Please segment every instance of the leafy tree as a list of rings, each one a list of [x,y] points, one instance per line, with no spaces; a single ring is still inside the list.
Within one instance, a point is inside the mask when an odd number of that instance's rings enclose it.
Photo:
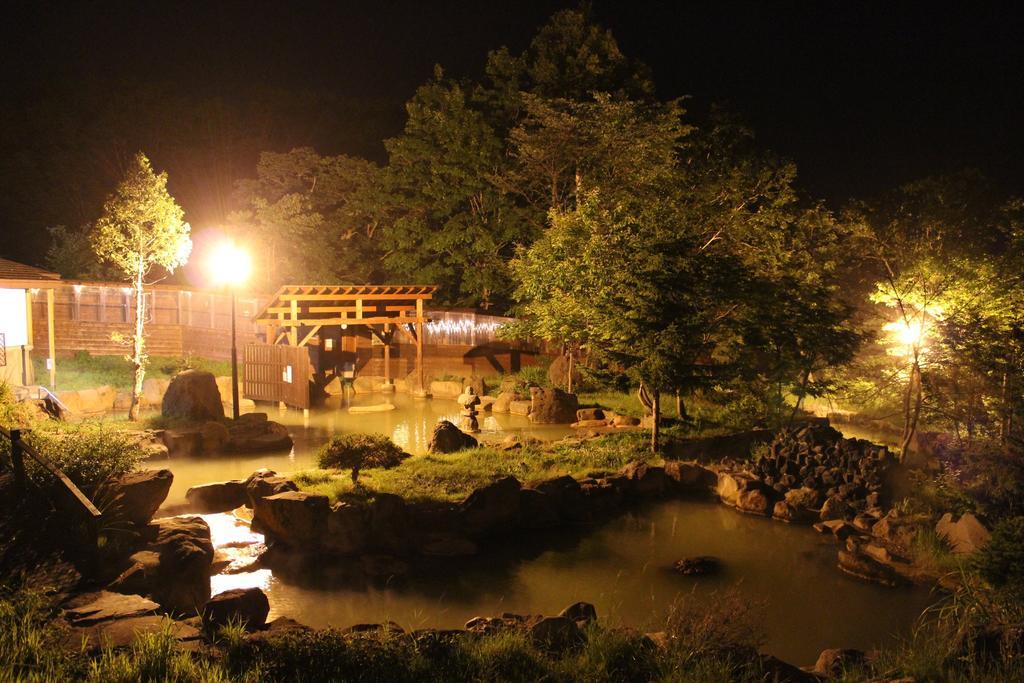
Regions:
[[[257,166],[257,178],[238,182],[238,200],[245,208],[230,217],[236,229],[247,234],[257,250],[257,258],[266,289],[271,290],[286,282],[338,280],[359,283],[372,281],[382,276],[380,230],[388,203],[381,169],[371,162],[343,155],[323,158],[310,148],[297,148],[285,153],[262,153]]]
[[[163,271],[170,272],[187,261],[191,250],[190,227],[183,219],[184,213],[167,191],[167,174],[155,174],[148,159],[141,151],[136,157],[121,183],[105,204],[103,214],[96,223],[91,237],[94,250],[99,257],[115,266],[131,282],[136,300],[135,323],[130,360],[134,368],[135,377],[128,419],[136,422],[139,412],[139,402],[148,358],[145,349],[146,298],[144,290],[153,274]]]
[[[319,468],[350,469],[353,484],[357,486],[360,470],[370,468],[392,468],[398,465],[409,455],[403,451],[386,436],[374,434],[344,434],[333,438],[319,450],[317,457]]]
[[[46,228],[50,235],[51,243],[46,254],[45,265],[65,278],[74,279],[99,280],[113,279],[118,275],[115,269],[101,262],[91,248],[90,241],[91,226],[85,225],[78,229],[70,229],[62,225]]]
[[[503,141],[481,113],[472,107],[462,86],[444,79],[439,68],[432,82],[420,88],[407,106],[408,118],[403,135],[385,142],[389,155],[388,177],[395,217],[386,234],[384,263],[393,275],[411,280],[441,284],[439,298],[447,303],[465,305],[480,303],[483,307],[506,302],[510,287],[506,264],[518,243],[531,240],[535,231],[521,209],[505,197],[490,180],[505,164]]]

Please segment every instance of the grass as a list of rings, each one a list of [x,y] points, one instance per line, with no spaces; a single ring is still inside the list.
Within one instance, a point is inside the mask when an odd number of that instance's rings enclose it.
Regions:
[[[130,362],[123,356],[93,356],[86,352],[79,352],[69,357],[57,357],[57,382],[60,390],[77,390],[93,388],[106,385],[119,389],[130,389],[133,381],[133,372]],[[151,356],[145,377],[159,379],[170,379],[182,370],[191,368],[209,371],[218,376],[230,375],[230,364],[225,361],[219,361],[197,358],[180,358],[157,356]],[[33,362],[37,380],[45,384],[49,376],[45,358],[35,358]]]
[[[333,500],[364,499],[379,493],[396,493],[411,501],[460,502],[475,489],[503,476],[514,476],[525,484],[567,474],[579,478],[592,473],[616,471],[632,460],[652,460],[652,456],[647,448],[646,434],[615,434],[583,444],[559,444],[542,448],[530,445],[511,451],[485,447],[445,455],[427,454],[410,457],[393,469],[374,468],[360,471],[359,488],[354,486],[346,470],[312,470],[298,473],[292,478],[305,490],[326,495]]]

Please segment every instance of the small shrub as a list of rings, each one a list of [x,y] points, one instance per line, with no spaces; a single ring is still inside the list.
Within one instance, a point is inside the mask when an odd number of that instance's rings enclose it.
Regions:
[[[370,434],[346,434],[334,437],[320,449],[317,456],[318,467],[328,469],[351,469],[353,483],[357,483],[360,469],[379,468],[391,468],[398,465],[409,456],[388,438],[382,435]]]
[[[733,589],[720,594],[712,594],[701,599],[694,594],[679,597],[670,607],[666,625],[666,634],[669,638],[673,649],[682,659],[690,659],[721,654],[723,649],[734,650],[744,648],[755,651],[762,645],[764,636],[761,628],[763,604],[744,597],[737,590]]]
[[[990,540],[978,554],[974,561],[975,566],[983,578],[994,586],[1024,589],[1024,517],[1014,517],[998,523],[993,530]]]
[[[531,386],[536,386],[545,388],[550,387],[550,382],[548,376],[547,368],[537,365],[522,368],[516,375],[516,390],[522,392],[527,392]]]
[[[77,424],[55,423],[52,428],[31,433],[28,441],[88,495],[94,493],[99,485],[107,479],[128,473],[136,469],[142,457],[138,442],[131,434],[106,427],[99,423],[83,423]],[[32,481],[42,487],[52,485],[52,475],[30,458],[26,458],[26,469]]]

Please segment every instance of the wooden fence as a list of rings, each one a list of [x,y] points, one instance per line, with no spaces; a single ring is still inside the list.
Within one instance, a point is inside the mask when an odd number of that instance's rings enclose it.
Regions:
[[[243,394],[245,398],[259,401],[282,402],[294,408],[310,408],[310,365],[308,348],[257,343],[249,343],[244,348],[243,385]]]

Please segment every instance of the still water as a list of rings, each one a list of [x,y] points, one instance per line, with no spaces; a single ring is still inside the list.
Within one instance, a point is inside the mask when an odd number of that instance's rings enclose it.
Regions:
[[[164,507],[173,510],[185,504],[185,491],[194,485],[231,479],[244,479],[257,469],[266,468],[285,474],[315,467],[315,453],[333,434],[354,432],[385,434],[409,453],[418,454],[425,452],[434,426],[443,418],[458,423],[459,405],[453,400],[433,400],[413,399],[404,394],[390,395],[373,394],[356,396],[344,404],[337,398],[330,399],[326,406],[310,411],[309,419],[304,419],[302,411],[269,409],[269,418],[286,425],[295,443],[290,451],[260,454],[239,454],[159,459],[150,459],[148,466],[165,467],[174,471],[174,480]],[[499,439],[509,434],[518,434],[545,439],[558,439],[573,432],[567,425],[533,425],[527,417],[505,414],[480,413],[481,439]],[[389,402],[396,406],[395,410],[357,414],[348,412],[348,407],[376,405]]]
[[[799,665],[812,664],[822,649],[835,646],[868,649],[908,636],[915,618],[937,598],[924,588],[889,589],[849,578],[836,568],[836,544],[808,529],[742,514],[713,502],[671,501],[635,509],[597,528],[492,548],[480,558],[462,559],[417,572],[390,586],[352,585],[338,579],[337,565],[353,560],[328,559],[304,576],[277,576],[268,570],[213,577],[213,592],[246,586],[261,586],[270,598],[271,616],[287,616],[317,628],[393,620],[408,629],[426,627],[460,627],[473,616],[494,616],[506,611],[524,614],[554,614],[579,599],[594,603],[604,623],[661,631],[671,603],[682,596],[707,604],[734,590],[746,602],[759,606],[755,613],[765,633],[764,650]],[[679,558],[695,555],[713,555],[721,559],[724,571],[713,577],[683,577],[667,569]],[[251,534],[227,515],[208,515],[218,546]]]
[[[213,576],[213,593],[244,586],[262,586],[271,601],[271,618],[284,615],[317,628],[394,620],[407,629],[460,627],[473,616],[493,616],[504,612],[553,614],[579,599],[594,603],[604,623],[661,631],[671,603],[678,598],[714,602],[729,590],[757,606],[765,636],[764,650],[799,665],[812,664],[820,651],[828,647],[872,648],[908,635],[916,617],[937,598],[923,588],[888,589],[849,578],[836,569],[836,544],[806,528],[744,515],[713,502],[671,501],[636,508],[598,527],[553,534],[490,548],[481,556],[417,568],[408,578],[390,585],[353,584],[342,570],[348,558],[326,559],[301,575],[277,575],[266,569]],[[449,400],[416,400],[399,395],[356,397],[357,406],[392,400],[397,410],[354,415],[336,403],[316,411],[304,422],[301,412],[271,413],[271,418],[287,424],[296,444],[288,453],[168,459],[151,464],[171,468],[176,478],[165,507],[180,512],[189,485],[243,477],[264,466],[285,474],[314,466],[315,451],[335,432],[383,433],[411,453],[423,453],[433,426],[440,419],[457,420],[458,404]],[[230,515],[207,515],[216,545],[243,557],[264,540]],[[507,432],[555,439],[572,432],[566,426],[536,426],[520,416],[482,414],[483,438],[501,439]],[[682,577],[667,569],[679,558],[695,555],[714,555],[722,560],[723,572],[712,577]]]

